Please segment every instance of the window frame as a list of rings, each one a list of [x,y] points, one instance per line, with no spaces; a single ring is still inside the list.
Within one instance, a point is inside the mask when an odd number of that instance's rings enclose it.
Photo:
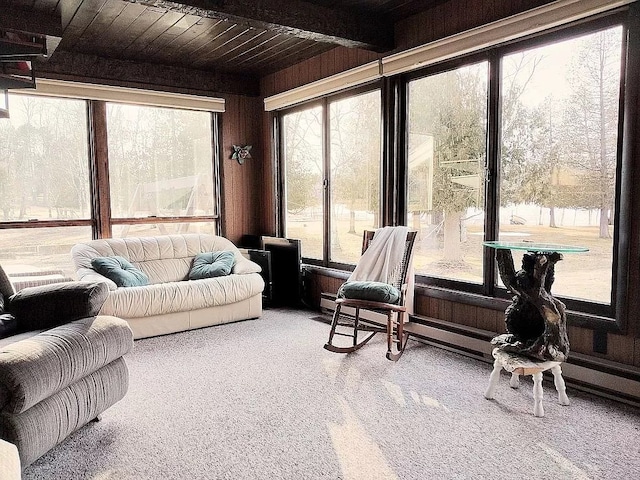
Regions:
[[[494,240],[498,238],[499,188],[499,168],[501,133],[500,105],[501,99],[501,72],[502,58],[509,53],[550,44],[618,25],[623,27],[622,56],[620,71],[617,156],[614,211],[613,260],[611,267],[611,302],[606,304],[590,301],[559,297],[567,304],[569,324],[612,332],[625,332],[628,322],[631,233],[632,171],[636,106],[633,100],[637,95],[638,87],[633,76],[640,68],[640,21],[635,14],[640,7],[627,7],[545,31],[431,65],[422,69],[386,77],[373,84],[318,98],[277,112],[273,118],[277,141],[276,152],[280,152],[283,140],[281,128],[282,115],[320,103],[327,112],[328,101],[365,90],[381,88],[382,101],[381,208],[381,225],[407,225],[407,220],[408,96],[408,85],[410,81],[481,61],[489,61],[487,93],[487,121],[485,201],[485,240]],[[416,277],[417,291],[448,300],[482,306],[501,307],[511,299],[506,289],[497,285],[498,277],[494,251],[485,247],[483,254],[483,284],[474,284],[456,280],[421,275]],[[283,184],[284,159],[279,153],[276,157],[278,211],[277,232],[282,236],[285,231]],[[323,235],[324,254],[322,260],[303,258],[306,264],[345,271],[353,270],[356,265],[328,262],[329,230],[326,217]],[[328,138],[325,138],[325,162],[328,157]],[[325,186],[324,195],[329,195]]]
[[[109,162],[108,147],[106,153],[106,170],[98,180],[99,184],[103,186],[99,196],[101,204],[108,206],[108,208],[103,207],[97,217],[105,216],[105,210],[108,210],[109,237],[111,237],[113,225],[154,225],[166,223],[213,223],[215,234],[220,235],[221,228],[220,223],[220,207],[221,203],[220,186],[220,140],[221,128],[219,115],[215,112],[202,112],[211,115],[211,145],[212,177],[214,192],[213,211],[212,215],[183,216],[158,216],[152,215],[145,217],[113,217],[111,211],[111,191],[109,183]],[[98,134],[104,135],[105,142],[108,138],[107,123],[107,110],[106,105],[111,102],[99,100],[91,100],[91,104],[98,103],[104,105],[99,110],[98,117],[92,117],[94,128],[105,129]],[[150,108],[175,108],[173,107],[149,107],[145,105],[139,105]],[[104,156],[105,153],[100,152],[97,156]],[[100,163],[99,158],[95,163]],[[179,107],[174,109],[181,110]]]
[[[500,105],[502,58],[510,53],[551,44],[619,25],[623,30],[622,38],[619,95],[617,156],[614,212],[613,259],[611,270],[611,301],[607,304],[558,296],[568,307],[571,324],[615,332],[623,332],[627,324],[628,280],[630,264],[629,254],[631,195],[630,175],[632,159],[633,131],[625,126],[624,118],[631,118],[635,113],[635,105],[624,100],[634,94],[628,90],[636,87],[625,80],[632,78],[628,70],[628,62],[633,60],[631,42],[634,37],[637,51],[638,32],[632,37],[631,16],[627,12],[609,12],[595,19],[584,20],[572,25],[560,27],[475,53],[432,65],[426,68],[403,75],[404,93],[400,101],[406,105],[399,107],[408,122],[408,85],[410,81],[434,75],[485,60],[489,61],[487,127],[487,145],[486,166],[488,179],[485,183],[485,240],[496,240],[498,236],[498,226],[500,171],[499,167],[501,132]],[[479,285],[457,280],[421,275],[416,275],[416,284],[441,290],[443,297],[459,301],[461,295],[481,296],[506,300],[511,298],[505,288],[497,285],[497,268],[494,251],[484,247],[483,284]],[[404,142],[399,149],[405,155],[402,161],[406,164],[408,141],[399,128],[395,135]],[[403,224],[407,224],[406,203],[399,206],[397,220]],[[403,190],[408,188],[405,172]]]
[[[92,239],[111,238],[113,225],[134,225],[168,223],[214,223],[214,234],[221,235],[221,179],[220,174],[221,144],[220,140],[222,129],[219,112],[209,111],[202,111],[211,115],[212,177],[214,192],[214,212],[210,215],[158,217],[122,218],[111,218],[110,197],[106,118],[106,100],[92,100],[85,98],[45,95],[23,91],[19,93],[35,97],[54,98],[85,102],[85,119],[87,126],[87,158],[89,174],[90,216],[85,219],[32,220],[14,221],[0,221],[0,231],[14,229],[85,226],[92,228]],[[161,107],[185,110],[178,107]]]
[[[330,146],[330,105],[334,102],[376,91],[380,92],[380,119],[382,130],[384,129],[386,115],[384,115],[384,91],[382,81],[373,82],[306,102],[278,111],[274,124],[278,141],[277,152],[284,152],[284,135],[283,120],[286,115],[321,106],[322,114],[322,157],[323,170],[322,174],[323,196],[323,238],[322,259],[303,257],[302,261],[306,264],[341,270],[352,271],[356,266],[352,264],[330,261],[330,243],[331,219],[329,214],[331,207],[331,180],[330,175],[331,169]],[[277,191],[278,209],[281,213],[277,220],[277,232],[279,236],[285,236],[286,228],[286,160],[283,154],[277,155],[276,170],[278,174]],[[379,188],[380,190],[379,217],[383,223],[385,205],[383,180],[385,168],[385,161],[382,151],[384,147],[381,140]]]

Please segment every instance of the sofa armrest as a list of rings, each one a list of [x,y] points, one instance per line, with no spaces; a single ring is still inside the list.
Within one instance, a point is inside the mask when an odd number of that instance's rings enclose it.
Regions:
[[[79,268],[77,272],[78,280],[86,282],[102,282],[107,284],[109,290],[116,290],[118,287],[115,282],[94,270],[89,268]]]
[[[24,288],[10,297],[7,307],[8,311],[16,317],[18,331],[25,331],[48,328],[86,317],[96,316],[99,312],[108,295],[108,288],[105,283],[69,282],[65,283],[55,284]]]
[[[244,274],[259,273],[263,270],[258,264],[248,259],[238,255],[236,258],[236,263],[232,269],[231,274]]]
[[[126,321],[116,317],[100,315],[96,317],[85,318],[42,332],[27,339],[10,344],[0,348],[0,410],[16,414],[23,412],[44,399],[65,388],[129,352],[133,346],[133,334]]]

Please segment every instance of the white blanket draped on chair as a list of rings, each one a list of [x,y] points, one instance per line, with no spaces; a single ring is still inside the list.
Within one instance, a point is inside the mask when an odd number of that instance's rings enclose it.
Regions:
[[[347,281],[373,281],[387,283],[393,283],[402,270],[402,263],[406,246],[408,227],[404,226],[388,227],[377,229],[369,246],[362,255],[355,268]],[[413,255],[409,257],[408,276],[408,285],[405,304],[409,314],[413,313],[414,282],[413,261]]]

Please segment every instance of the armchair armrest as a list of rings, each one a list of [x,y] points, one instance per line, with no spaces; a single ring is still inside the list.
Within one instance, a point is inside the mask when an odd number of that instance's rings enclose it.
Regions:
[[[9,298],[7,310],[16,317],[18,331],[25,331],[49,328],[83,318],[97,316],[108,294],[108,288],[106,284],[101,282],[90,283],[86,282],[69,282],[24,288]]]
[[[96,317],[83,318],[40,333],[27,339],[15,342],[0,348],[0,408],[4,412],[18,414],[25,411],[37,403],[74,383],[129,352],[133,346],[133,334],[127,322],[116,317],[100,315]]]

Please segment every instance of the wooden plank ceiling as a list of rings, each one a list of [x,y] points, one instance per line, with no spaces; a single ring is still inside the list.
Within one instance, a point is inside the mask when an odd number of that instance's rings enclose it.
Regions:
[[[52,26],[61,25],[63,38],[49,61],[66,67],[79,59],[98,59],[104,64],[112,61],[186,69],[194,71],[246,76],[256,79],[324,52],[339,45],[351,48],[361,48],[381,53],[394,49],[393,22],[443,1],[397,0],[181,0],[173,1],[151,0],[7,0],[0,23],[0,28],[19,29],[33,33],[51,33]]]

